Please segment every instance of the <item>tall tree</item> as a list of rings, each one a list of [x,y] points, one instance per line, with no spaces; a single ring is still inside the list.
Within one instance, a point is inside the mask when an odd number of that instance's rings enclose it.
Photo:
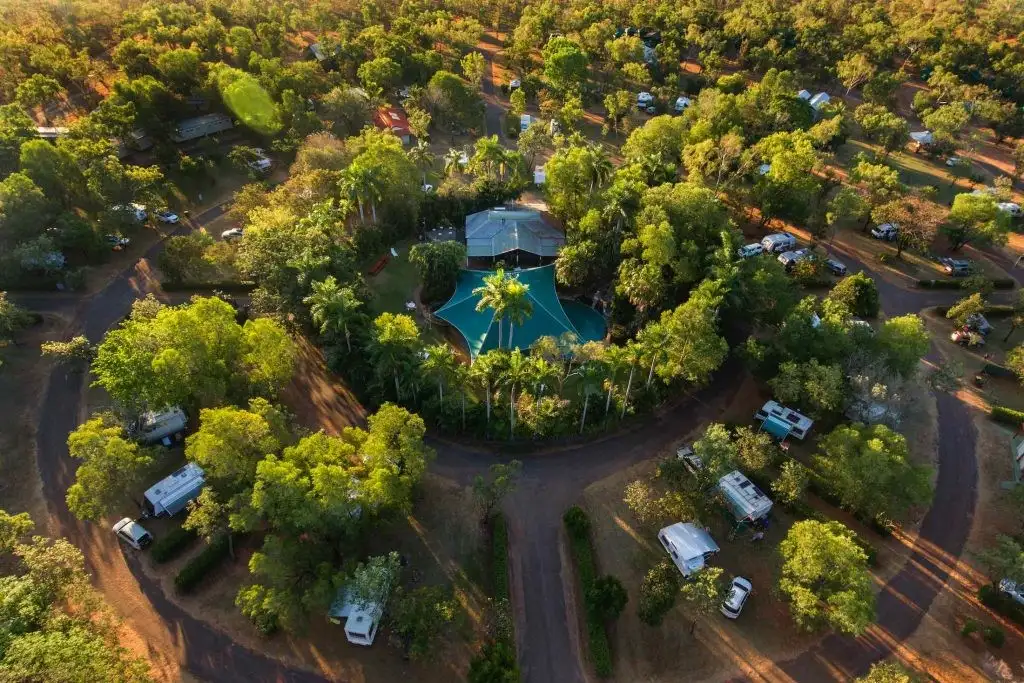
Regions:
[[[692,618],[690,632],[692,636],[694,632],[699,618],[709,616],[718,610],[726,596],[727,589],[722,580],[722,568],[706,566],[681,585],[680,593]]]
[[[483,278],[483,285],[474,289],[473,294],[480,297],[475,309],[480,312],[490,308],[494,314],[494,320],[498,326],[498,348],[502,348],[502,322],[507,312],[510,288],[514,278],[507,275],[503,269],[498,268],[495,272]]]
[[[407,315],[387,313],[383,313],[374,320],[371,335],[370,355],[374,365],[374,372],[380,382],[385,376],[393,380],[396,400],[400,400],[402,395],[400,377],[413,367],[415,356],[421,343],[418,328],[414,319]]]
[[[127,439],[123,427],[104,416],[93,418],[79,426],[67,439],[70,456],[82,461],[76,472],[76,481],[67,491],[68,508],[80,519],[96,521],[111,513],[130,490],[139,483],[146,470],[153,462],[151,455],[136,443]]]
[[[341,287],[332,275],[321,281],[314,281],[311,286],[311,293],[302,301],[309,307],[312,320],[321,334],[328,335],[343,334],[348,352],[352,352],[350,327],[364,316],[361,311],[362,304],[351,287]]]

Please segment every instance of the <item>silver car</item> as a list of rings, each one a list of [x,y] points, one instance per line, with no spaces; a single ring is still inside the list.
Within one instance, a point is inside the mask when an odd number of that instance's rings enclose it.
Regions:
[[[720,610],[725,617],[732,619],[736,619],[740,614],[744,606],[752,591],[752,584],[746,579],[742,577],[736,577],[732,581],[728,595],[722,604]]]

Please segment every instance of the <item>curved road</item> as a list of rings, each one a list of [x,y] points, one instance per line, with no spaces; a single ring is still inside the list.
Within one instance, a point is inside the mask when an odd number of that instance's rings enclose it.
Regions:
[[[587,679],[580,668],[574,607],[565,597],[572,573],[561,554],[561,515],[591,483],[653,455],[715,415],[739,385],[740,369],[732,362],[721,370],[715,385],[675,405],[630,432],[542,456],[526,457],[520,485],[504,504],[510,519],[510,567],[520,660],[525,683],[582,683]],[[970,530],[976,496],[977,467],[973,456],[975,435],[968,410],[954,397],[938,395],[939,472],[934,505],[922,523],[918,545],[906,566],[885,586],[879,600],[877,629],[859,639],[831,635],[810,651],[777,665],[797,681],[829,681],[860,674],[913,632],[948,577]],[[164,620],[186,667],[194,674],[207,680],[244,682],[323,681],[318,675],[294,669],[233,642],[224,634],[173,605],[129,555],[128,564],[145,597]],[[73,479],[74,465],[67,453],[66,436],[82,421],[84,374],[52,372],[41,409],[36,452],[45,496],[62,534],[81,547],[100,545],[103,557],[116,557],[122,554],[114,536],[78,522],[68,511],[63,496]],[[77,307],[73,329],[96,341],[127,312],[133,300],[148,293],[148,281],[135,266]],[[435,472],[464,483],[494,462],[508,459],[496,454],[439,442]],[[894,316],[951,300],[950,294],[909,291],[876,278],[887,313]],[[196,217],[200,225],[223,212],[221,206]],[[48,308],[43,297],[22,297],[26,301]],[[158,243],[145,255],[152,260],[162,247]]]

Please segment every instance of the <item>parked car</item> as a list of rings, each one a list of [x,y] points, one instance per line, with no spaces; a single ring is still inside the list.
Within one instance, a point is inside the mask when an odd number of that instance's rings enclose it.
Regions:
[[[655,100],[654,96],[650,93],[645,91],[639,93],[637,97],[637,109],[646,110],[650,106],[652,106]]]
[[[792,250],[797,244],[796,240],[794,236],[784,232],[770,234],[761,240],[761,244],[765,252],[772,253],[781,253]]]
[[[946,159],[945,164],[948,167],[953,167],[961,163],[961,158],[956,156],[952,156]]]
[[[511,80],[509,84],[509,90],[512,91],[519,89],[521,86],[521,80],[517,78]]]
[[[257,154],[257,157],[247,163],[248,168],[254,172],[263,174],[268,173],[271,169],[273,164],[271,159],[267,157],[262,149],[258,148],[254,150]]]
[[[746,579],[742,577],[735,577],[732,581],[729,592],[720,609],[723,615],[731,619],[736,619],[740,614],[744,606],[752,591],[752,584]]]
[[[844,276],[847,272],[847,267],[841,262],[832,258],[827,258],[824,263],[825,268],[837,276]]]
[[[704,467],[701,457],[697,456],[690,445],[679,447],[676,452],[677,458],[683,462],[684,466],[691,474],[695,474]]]
[[[762,254],[764,250],[763,246],[759,243],[751,243],[737,249],[737,256],[741,258],[750,258]]]
[[[121,205],[117,205],[110,207],[110,210],[114,212],[126,212],[138,222],[144,222],[147,217],[147,211],[145,206],[134,203],[127,206]]]
[[[1009,215],[1014,218],[1020,217],[1022,214],[1022,209],[1019,204],[1012,202],[1002,202],[997,205],[999,210]]]
[[[122,251],[130,242],[130,238],[115,234],[107,234],[105,237],[106,242],[111,245],[112,251]]]
[[[877,239],[889,241],[893,241],[897,238],[899,227],[898,225],[888,223],[884,223],[877,226],[871,230],[871,235]]]
[[[979,313],[975,313],[967,317],[966,322],[967,326],[972,330],[977,332],[982,335],[986,336],[992,331],[992,327],[983,314]]]
[[[814,256],[809,249],[803,248],[798,250],[785,252],[778,256],[778,261],[783,264],[787,271],[791,270],[798,263],[805,260],[812,260]]]
[[[1020,604],[1024,605],[1024,585],[1020,585],[1010,579],[1004,578],[999,583],[999,590],[1006,595]]]
[[[150,533],[146,530],[138,523],[129,518],[123,518],[113,526],[113,531],[118,538],[136,550],[141,550],[147,547],[151,544],[153,539]]]
[[[433,192],[435,188],[432,184],[428,183],[424,183],[421,188],[424,193],[428,193]]]
[[[179,222],[179,215],[165,208],[157,211],[155,215],[160,222],[168,224],[175,224]]]
[[[231,241],[236,239],[240,239],[243,237],[244,233],[243,229],[235,227],[224,231],[221,234],[222,239],[226,241]]]
[[[949,275],[956,277],[966,276],[970,273],[971,261],[966,259],[955,259],[947,257],[940,259],[945,272]]]

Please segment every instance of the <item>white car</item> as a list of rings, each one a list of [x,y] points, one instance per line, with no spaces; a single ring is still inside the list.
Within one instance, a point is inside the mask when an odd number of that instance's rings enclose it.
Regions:
[[[752,590],[752,584],[746,579],[741,577],[737,577],[732,580],[729,592],[722,604],[720,610],[725,617],[732,619],[736,619],[740,614]]]
[[[104,236],[106,241],[111,247],[115,251],[120,251],[130,244],[130,238],[125,237],[117,234],[108,234]]]
[[[113,526],[113,531],[118,538],[136,550],[142,550],[151,544],[153,539],[150,533],[141,526],[141,525],[129,518],[123,518]]]
[[[179,216],[168,209],[161,209],[155,213],[156,218],[162,223],[171,224],[175,224],[179,222]]]
[[[958,165],[962,162],[960,157],[953,156],[946,159],[945,164],[948,167],[953,167]]]
[[[997,206],[999,210],[1015,218],[1022,216],[1022,209],[1019,204],[1012,202],[1000,202]]]
[[[425,184],[422,184],[421,188],[424,193],[428,193],[433,192],[435,188],[432,184],[428,183],[423,183]]]
[[[760,255],[764,252],[763,246],[759,243],[751,243],[737,249],[737,256],[744,259]]]
[[[221,234],[222,240],[229,241],[242,238],[244,234],[243,229],[235,227],[224,231]]]
[[[894,224],[885,223],[877,226],[871,230],[871,235],[877,239],[892,241],[896,239],[898,232],[899,226]]]
[[[521,87],[521,79],[512,79],[509,84],[509,91],[513,91]]]

